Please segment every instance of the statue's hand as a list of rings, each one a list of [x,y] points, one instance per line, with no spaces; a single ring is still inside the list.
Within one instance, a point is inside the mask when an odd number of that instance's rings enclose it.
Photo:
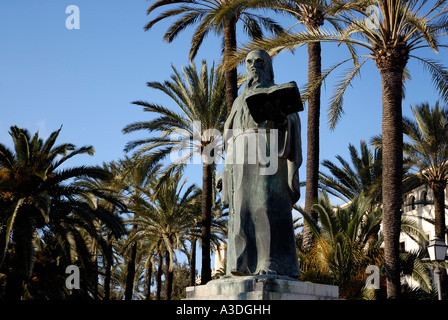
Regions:
[[[281,111],[279,113],[278,120],[273,122],[275,123],[275,125],[279,128],[284,128],[286,126],[287,122],[287,115]]]
[[[271,112],[271,118],[274,123],[275,127],[280,128],[284,128],[287,122],[287,116],[282,110],[279,104],[281,102],[277,101],[276,100],[276,104],[275,108],[272,104],[268,104],[270,105]]]

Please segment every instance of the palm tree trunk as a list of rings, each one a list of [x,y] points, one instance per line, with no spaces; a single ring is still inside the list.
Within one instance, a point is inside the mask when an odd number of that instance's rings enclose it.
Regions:
[[[319,156],[319,141],[320,111],[320,86],[308,97],[308,110],[307,133],[307,149],[306,172],[305,210],[306,213],[316,221],[318,215],[312,210],[312,206],[317,203],[318,199]],[[308,43],[308,80],[311,84],[321,77],[321,43]],[[303,240],[302,249],[308,251],[311,247],[314,240],[313,235],[306,223],[303,229]]]
[[[213,166],[207,162],[209,162],[208,156],[204,155],[203,158],[203,165],[202,188],[202,235],[201,233],[202,241],[202,261],[201,284],[203,285],[211,280],[211,248],[210,244],[211,240],[211,218],[212,196],[212,170]]]
[[[166,285],[165,290],[166,300],[171,300],[171,297],[173,285],[173,278],[174,274],[172,270],[170,270],[171,261],[169,252],[167,250],[166,253],[166,257],[165,276],[165,283]]]
[[[236,51],[236,27],[237,19],[236,17],[229,20],[225,21],[224,26],[224,58],[232,54]],[[227,109],[229,115],[234,101],[237,97],[238,93],[237,82],[237,70],[238,69],[234,68],[230,70],[225,72],[226,91]]]
[[[435,236],[445,240],[445,227],[446,229],[445,220],[445,182],[438,184],[434,184],[432,188],[433,189],[434,197],[435,224]]]
[[[110,298],[110,289],[111,279],[112,259],[113,259],[112,254],[112,238],[110,233],[108,233],[107,238],[107,248],[106,259],[105,268],[104,289],[104,300],[109,300]]]
[[[197,241],[195,237],[191,235],[190,240],[191,245],[190,258],[190,286],[195,286],[196,272],[196,243]]]
[[[383,220],[384,248],[387,285],[387,297],[394,300],[400,296],[400,271],[399,248],[399,240],[401,225],[402,189],[403,140],[402,119],[402,84],[403,74],[402,70],[392,70],[389,68],[380,69],[382,80],[382,102],[383,106],[382,127],[383,146],[382,153],[383,168],[382,175]]]
[[[23,285],[26,278],[25,275],[26,274],[24,262],[25,260],[25,249],[24,245],[22,241],[27,238],[21,233],[26,232],[24,226],[26,225],[19,216],[15,223],[12,242],[11,247],[10,261],[9,266],[7,273],[7,278],[5,290],[5,298],[8,300],[20,300],[22,296],[23,290]]]
[[[127,266],[127,274],[125,292],[125,300],[132,300],[134,283],[135,273],[135,264],[137,249],[137,243],[134,243],[131,248],[129,254],[129,260]]]
[[[157,287],[156,292],[156,300],[160,300],[161,298],[161,293],[162,275],[163,271],[162,267],[163,263],[163,256],[162,252],[158,252],[158,266],[156,282]]]
[[[151,287],[152,269],[152,262],[150,261],[148,265],[147,272],[147,287],[146,300],[150,300],[151,298]]]
[[[95,247],[93,249],[92,256],[93,264],[95,269],[94,272],[94,279],[95,277],[93,284],[93,299],[95,300],[99,300],[98,282],[99,270],[98,271],[99,265],[98,267],[97,251]]]
[[[445,194],[446,182],[444,181],[440,183],[434,183],[432,186],[434,197],[435,226],[435,237],[441,239],[445,240],[445,231],[446,227],[445,216]],[[441,292],[445,295],[447,295],[448,279],[446,269],[440,267],[440,276]]]

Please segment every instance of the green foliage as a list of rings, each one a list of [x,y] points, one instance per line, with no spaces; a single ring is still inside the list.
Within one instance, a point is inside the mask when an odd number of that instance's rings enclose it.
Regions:
[[[381,242],[377,235],[381,221],[381,209],[372,209],[370,199],[361,195],[353,199],[351,203],[345,208],[333,208],[327,195],[323,193],[319,199],[319,203],[313,206],[313,210],[318,213],[320,223],[316,224],[302,209],[298,208],[317,240],[309,252],[299,252],[302,276],[302,280],[313,281],[319,281],[338,285],[340,289],[340,295],[344,298],[353,298],[359,295],[365,281],[365,270],[368,265],[379,265],[382,258],[382,251],[379,246]]]
[[[174,261],[174,250],[180,248],[182,242],[185,241],[189,231],[194,228],[195,224],[194,215],[197,213],[191,210],[196,207],[196,203],[200,202],[200,195],[199,191],[195,185],[190,186],[187,190],[183,191],[185,181],[181,183],[181,176],[176,174],[159,185],[147,199],[140,199],[136,205],[129,207],[132,211],[136,212],[136,216],[132,222],[136,227],[132,232],[128,241],[146,242],[153,243],[153,247],[158,251],[163,252],[167,251],[170,256],[170,270],[172,270]]]
[[[122,131],[126,134],[136,131],[159,132],[159,137],[152,136],[148,138],[129,142],[125,148],[125,152],[138,148],[136,154],[142,159],[153,164],[158,163],[165,158],[179,146],[179,140],[170,139],[170,134],[176,134],[188,138],[187,145],[183,146],[183,154],[181,158],[169,165],[166,169],[167,174],[174,170],[181,170],[192,158],[195,153],[201,155],[204,148],[214,141],[220,143],[215,135],[205,135],[206,131],[211,133],[213,129],[222,132],[227,113],[226,109],[225,82],[223,73],[215,71],[213,65],[209,71],[205,59],[199,71],[193,63],[180,72],[173,66],[173,74],[170,81],[161,82],[148,82],[148,87],[158,90],[170,97],[179,111],[144,101],[136,101],[132,104],[142,106],[144,111],[156,114],[155,118],[149,121],[136,122],[126,126]],[[220,145],[215,149],[219,150]]]
[[[384,259],[382,246],[383,238],[379,232],[382,219],[382,212],[380,207],[372,205],[371,198],[364,196],[363,193],[354,198],[346,206],[333,208],[326,193],[322,193],[318,203],[312,207],[319,216],[319,223],[314,222],[301,207],[296,207],[316,237],[316,241],[312,248],[306,252],[299,250],[299,259],[301,270],[301,280],[338,285],[341,297],[347,299],[364,299],[369,297],[370,291],[365,288],[365,284],[367,276],[366,269],[369,265],[374,265],[379,267],[384,278]],[[423,246],[421,251],[415,253],[411,252],[402,253],[401,257],[402,275],[409,275],[418,286],[425,292],[431,292],[431,282],[427,264],[425,260],[427,252],[423,249],[428,240],[422,230],[413,220],[402,219],[402,231]]]
[[[48,241],[57,252],[56,256],[61,265],[78,264],[86,271],[91,265],[85,238],[85,233],[101,245],[102,241],[98,238],[97,223],[102,223],[118,237],[124,233],[124,227],[120,218],[102,206],[91,201],[95,197],[117,207],[125,208],[119,201],[97,189],[76,182],[84,178],[107,180],[111,178],[108,172],[100,168],[83,166],[63,169],[59,169],[67,160],[77,155],[85,154],[92,155],[94,151],[92,146],[77,148],[71,144],[55,145],[60,129],[52,133],[46,141],[40,139],[37,133],[32,137],[27,130],[12,126],[10,132],[14,145],[14,152],[0,143],[0,197],[2,204],[0,208],[1,263],[0,269],[7,277],[7,292],[17,298],[21,296],[24,288],[27,296],[32,298],[35,293],[38,297],[53,296],[52,292],[43,293],[41,289],[35,292],[32,279],[40,279],[34,272],[34,267],[41,266],[36,259],[36,253],[42,260],[54,258],[41,256],[42,251],[36,250],[37,243],[45,241],[39,245],[46,249]],[[12,285],[12,277],[20,279],[28,284],[22,289],[20,282]]]
[[[435,105],[432,109],[427,103],[411,107],[415,120],[408,118],[403,118],[403,130],[409,142],[404,144],[404,152],[422,180],[432,186],[438,183],[446,184],[448,177],[448,165],[445,163],[448,158],[448,128],[447,124],[448,118],[448,109],[439,106],[439,101]]]
[[[382,171],[381,150],[370,150],[363,139],[360,143],[359,153],[353,145],[349,144],[350,163],[338,155],[336,158],[340,164],[340,166],[328,160],[324,160],[321,165],[325,168],[328,169],[331,175],[320,172],[319,177],[320,188],[342,200],[347,202],[363,193],[371,197],[374,205],[381,203],[381,177]]]

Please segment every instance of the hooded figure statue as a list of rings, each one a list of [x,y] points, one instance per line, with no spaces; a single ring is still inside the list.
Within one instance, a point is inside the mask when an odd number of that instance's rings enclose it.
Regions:
[[[299,271],[292,217],[292,207],[300,198],[298,170],[302,162],[300,117],[297,112],[303,110],[299,92],[294,82],[282,85],[275,85],[271,58],[267,52],[256,49],[248,54],[246,60],[246,83],[242,92],[233,103],[232,109],[224,127],[225,160],[222,178],[222,202],[229,207],[229,217],[226,274],[236,276],[266,274],[274,274],[295,277],[299,276]],[[297,106],[289,111],[293,103]]]

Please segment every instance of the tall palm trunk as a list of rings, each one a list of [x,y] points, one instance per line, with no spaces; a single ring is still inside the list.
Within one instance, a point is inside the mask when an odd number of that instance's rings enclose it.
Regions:
[[[15,224],[13,234],[12,248],[10,256],[10,266],[7,273],[7,278],[5,290],[6,299],[11,300],[20,300],[23,293],[23,286],[26,279],[27,269],[25,265],[27,251],[26,248],[26,241],[29,237],[27,234],[31,226],[25,219],[18,215]]]
[[[211,260],[210,253],[211,245],[210,247],[211,237],[211,218],[212,196],[212,170],[213,166],[209,162],[208,158],[205,154],[203,157],[203,165],[202,188],[202,231],[201,235],[202,239],[202,261],[201,284],[205,284],[211,280]]]
[[[384,248],[387,285],[387,297],[394,300],[400,296],[400,279],[399,240],[401,225],[402,185],[403,143],[402,118],[402,87],[403,69],[399,70],[388,68],[380,69],[382,80],[382,102],[383,106],[382,127],[383,146],[382,151],[383,166],[382,179],[383,219]]]
[[[435,223],[435,237],[441,239],[445,240],[445,231],[446,227],[445,214],[445,195],[446,181],[440,181],[432,184],[432,188],[434,196],[434,201]],[[448,287],[448,277],[445,268],[440,268],[440,281],[441,287],[440,289],[443,294],[445,294]]]
[[[93,299],[95,300],[99,300],[98,281],[99,272],[98,268],[99,268],[97,255],[97,251],[96,247],[93,247],[92,250],[92,260],[94,267],[94,272],[93,291]]]
[[[197,241],[195,237],[191,235],[190,240],[191,245],[190,258],[190,286],[195,286],[196,274],[196,243]]]
[[[312,210],[312,206],[317,203],[318,199],[319,156],[319,150],[320,102],[321,87],[320,85],[309,95],[308,100],[307,139],[306,181],[305,202],[305,211],[315,222],[318,218],[317,214]],[[321,46],[320,42],[312,42],[308,44],[308,83],[314,83],[321,79]],[[302,15],[302,21],[310,32],[316,30],[323,24],[324,16],[320,10],[308,5],[301,5]],[[306,251],[311,248],[313,241],[313,235],[306,223],[303,230],[303,240],[302,249]]]
[[[147,271],[147,287],[146,300],[150,300],[151,298],[151,287],[152,269],[152,265],[153,267],[151,260],[148,264]]]
[[[173,270],[170,270],[171,261],[169,252],[167,250],[166,253],[166,257],[165,276],[165,283],[166,285],[165,290],[166,300],[171,300],[171,297],[173,285],[173,280],[174,274]]]
[[[93,264],[95,268],[94,275],[95,278],[93,282],[93,300],[97,300],[99,299],[98,292],[98,260],[96,254],[96,252],[93,257]]]
[[[106,259],[105,268],[104,289],[104,300],[109,300],[110,298],[110,294],[111,274],[113,261],[112,242],[112,237],[111,233],[108,233],[107,238],[107,246]]]
[[[135,267],[137,248],[137,243],[134,243],[131,248],[129,254],[129,260],[127,266],[127,274],[125,292],[125,300],[132,300],[134,283],[135,273]],[[132,228],[135,228],[135,224],[134,227]]]
[[[224,22],[224,56],[225,58],[233,54],[236,50],[236,28],[237,18],[235,17],[231,19]],[[225,72],[226,93],[227,107],[228,114],[230,114],[231,109],[234,101],[237,97],[238,93],[237,82],[237,70],[238,69],[234,68]]]
[[[162,252],[158,252],[158,267],[156,281],[156,300],[160,300],[161,298],[161,293],[162,275],[163,271],[162,267],[163,263],[163,256]]]
[[[306,172],[305,210],[306,213],[311,216],[313,220],[317,221],[317,213],[312,210],[312,206],[317,203],[318,199],[319,156],[319,147],[320,105],[320,86],[308,97],[308,110],[307,133],[307,149]],[[311,84],[321,77],[321,43],[308,43],[308,80]],[[306,223],[303,232],[303,250],[309,250],[313,242],[313,235]]]
[[[445,240],[445,227],[446,229],[445,220],[445,192],[446,182],[442,181],[441,183],[434,183],[432,187],[433,192],[434,196],[434,200],[435,222],[435,236]]]

